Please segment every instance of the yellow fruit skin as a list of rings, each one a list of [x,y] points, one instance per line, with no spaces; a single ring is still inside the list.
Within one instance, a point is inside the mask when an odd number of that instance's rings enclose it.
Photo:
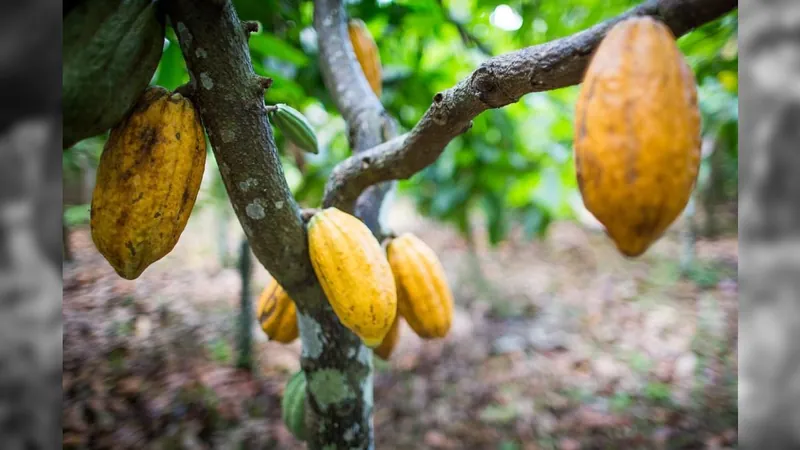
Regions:
[[[322,288],[341,323],[359,337],[369,347],[378,347],[390,329],[397,312],[396,290],[392,272],[383,249],[368,228],[357,218],[334,208],[326,208],[312,217],[308,225],[309,250],[311,262]]]
[[[697,178],[701,155],[700,119],[695,79],[678,48],[673,33],[664,25],[648,16],[621,21],[611,29],[596,51],[584,77],[576,107],[575,140],[575,162],[578,182],[585,206],[605,227],[607,233],[624,256],[633,257],[643,254],[667,229],[685,208]]]
[[[451,326],[453,313],[453,296],[448,284],[444,270],[436,254],[428,245],[412,234],[406,233],[391,241],[387,247],[388,259],[394,275],[397,288],[398,306],[398,313],[403,317],[418,336],[424,339],[434,339],[446,336]]]
[[[380,345],[374,349],[374,354],[385,361],[388,361],[399,339],[399,328],[401,317],[397,314],[391,328]]]
[[[175,246],[188,220],[200,188],[206,157],[206,141],[199,115],[190,101],[179,94],[173,94],[160,87],[150,87],[144,93],[131,112],[111,133],[102,153],[97,171],[96,185],[92,197],[90,222],[92,238],[98,250],[122,278],[137,279],[148,266],[167,255]]]
[[[282,343],[289,343],[298,338],[299,334],[296,312],[296,308],[294,303],[284,289],[273,279],[265,288],[261,293],[257,307],[256,316],[263,330],[270,340]]]
[[[351,19],[348,23],[348,33],[356,56],[364,74],[376,96],[380,98],[382,91],[382,71],[379,50],[372,36],[363,21],[359,19]]]

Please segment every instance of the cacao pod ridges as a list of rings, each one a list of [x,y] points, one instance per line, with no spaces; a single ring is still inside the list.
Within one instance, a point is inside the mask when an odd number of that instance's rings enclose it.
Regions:
[[[452,324],[454,301],[444,269],[434,251],[426,244],[411,233],[405,233],[389,241],[387,248],[388,259],[396,282],[398,303],[398,313],[418,336],[424,339],[434,339],[446,337]]]
[[[575,166],[578,185],[585,206],[603,226],[620,253],[627,257],[639,257],[659,239],[685,208],[695,184],[699,170],[701,151],[700,117],[694,76],[676,44],[674,36],[666,25],[650,17],[636,17],[617,23],[607,34],[596,50],[586,71],[576,106],[575,119]]]
[[[112,130],[103,150],[97,170],[96,183],[92,197],[90,221],[92,239],[98,250],[122,278],[137,279],[145,269],[171,252],[178,241],[187,223],[198,194],[203,175],[206,157],[206,140],[199,115],[191,101],[179,94],[173,94],[161,87],[149,87],[127,117]]]
[[[287,383],[281,403],[282,417],[284,423],[289,430],[298,440],[305,441],[307,437],[306,433],[305,418],[306,380],[304,372],[301,370],[292,375]]]
[[[355,217],[334,208],[327,208],[315,214],[308,223],[309,252],[312,265],[330,305],[341,323],[355,334],[368,346],[373,348],[379,345],[391,328],[397,312],[397,297],[395,283],[386,255],[378,241],[364,223]]]
[[[279,285],[275,279],[272,279],[269,284],[265,287],[260,296],[257,307],[256,316],[263,330],[270,340],[282,343],[289,343],[298,338],[299,334],[295,305],[284,289]]]
[[[318,154],[319,150],[317,137],[311,125],[303,114],[297,110],[285,104],[276,104],[271,107],[270,112],[270,117],[272,121],[283,134],[285,138],[293,143],[302,150],[314,154]]]

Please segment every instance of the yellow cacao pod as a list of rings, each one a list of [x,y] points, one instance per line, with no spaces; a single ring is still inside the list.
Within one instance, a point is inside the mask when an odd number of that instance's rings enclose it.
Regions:
[[[308,223],[309,252],[311,261],[324,293],[341,323],[359,337],[369,347],[379,346],[390,329],[397,313],[397,300],[394,279],[384,251],[369,229],[357,218],[334,208],[327,208],[314,215]]]
[[[658,240],[686,206],[697,179],[701,155],[700,119],[694,75],[684,59],[669,28],[648,16],[626,20],[615,25],[608,33],[597,49],[585,73],[576,107],[575,138],[575,165],[578,184],[585,206],[605,227],[608,235],[622,254],[628,257],[639,256]]]
[[[399,329],[401,319],[400,315],[396,315],[395,319],[390,329],[379,346],[374,349],[374,353],[380,358],[386,361],[388,361],[399,340]]]
[[[387,247],[388,259],[394,275],[397,288],[398,311],[418,336],[424,339],[443,338],[448,332],[452,323],[453,311],[453,296],[448,284],[444,270],[433,249],[411,233],[406,233],[391,240]]]
[[[264,289],[260,296],[257,307],[256,316],[263,330],[270,340],[282,343],[289,343],[297,339],[299,332],[296,313],[296,307],[286,291],[273,279]]]
[[[92,200],[90,222],[92,238],[98,250],[122,278],[135,279],[151,264],[167,255],[174,247],[184,229],[194,205],[203,175],[206,156],[206,141],[199,115],[191,102],[177,92],[173,94],[161,87],[149,87],[125,119],[112,130],[100,158]]]
[[[363,21],[359,19],[350,19],[348,22],[348,33],[356,56],[364,74],[372,89],[376,96],[380,98],[382,91],[382,71],[379,50],[372,36]]]

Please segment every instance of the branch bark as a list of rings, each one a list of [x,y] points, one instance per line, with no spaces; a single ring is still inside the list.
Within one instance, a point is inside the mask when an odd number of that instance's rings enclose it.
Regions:
[[[423,117],[411,131],[390,141],[361,152],[340,163],[333,171],[326,187],[324,202],[329,204],[348,203],[359,196],[367,187],[388,180],[406,179],[433,163],[451,140],[470,129],[474,117],[489,109],[502,107],[517,102],[525,94],[562,88],[580,83],[582,76],[594,50],[610,28],[619,21],[636,16],[656,16],[665,22],[678,37],[737,8],[737,0],[649,0],[623,14],[579,33],[561,39],[491,58],[453,88],[436,94],[431,105]]]
[[[343,327],[327,302],[310,263],[306,232],[301,211],[292,196],[284,177],[265,110],[263,94],[268,82],[254,74],[247,44],[248,26],[241,24],[229,0],[169,0],[166,6],[191,77],[190,96],[198,106],[233,207],[256,257],[295,301],[303,348],[301,363],[307,379],[307,424],[310,431],[309,447],[315,450],[329,444],[336,448],[367,449],[372,445],[371,411],[372,399],[371,371],[372,354],[353,333]]]

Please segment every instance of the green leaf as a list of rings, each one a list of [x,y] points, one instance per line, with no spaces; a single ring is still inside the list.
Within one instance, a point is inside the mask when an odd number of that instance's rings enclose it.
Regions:
[[[263,32],[261,33],[255,33],[250,36],[249,44],[251,51],[256,53],[263,57],[270,56],[285,61],[289,62],[299,67],[305,67],[309,62],[308,56],[300,50],[285,42],[270,33]]]
[[[179,46],[171,41],[169,41],[163,54],[154,78],[154,84],[161,86],[169,90],[173,90],[189,81],[189,75]]]

